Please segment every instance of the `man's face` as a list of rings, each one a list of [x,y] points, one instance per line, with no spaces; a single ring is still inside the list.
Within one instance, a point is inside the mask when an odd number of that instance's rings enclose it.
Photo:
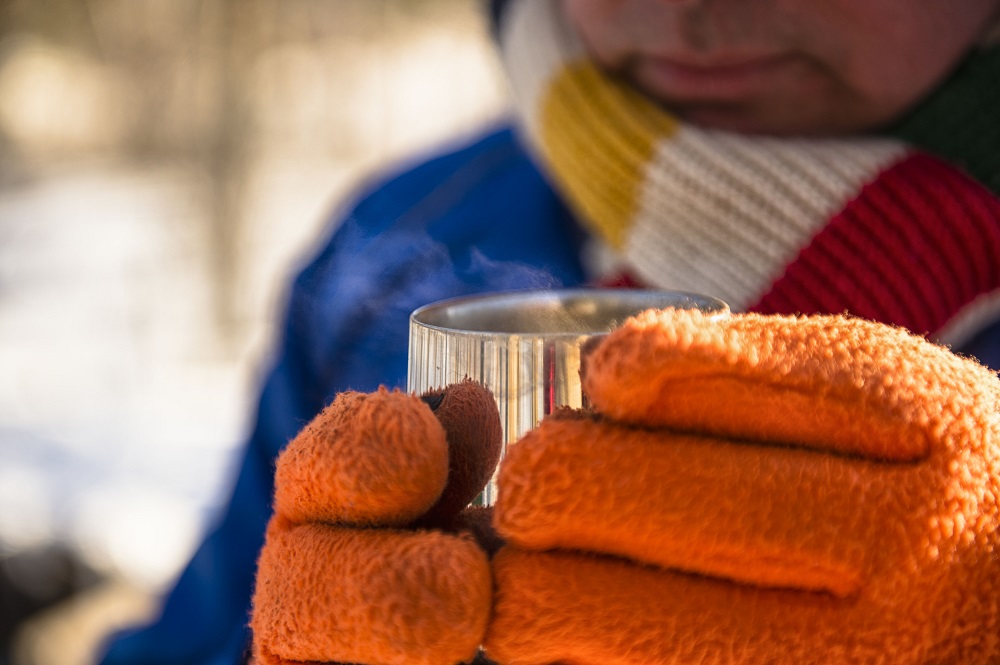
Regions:
[[[811,135],[840,134],[875,129],[900,115],[939,83],[1000,13],[1000,0],[562,0],[567,14],[579,30],[586,45],[601,64],[622,75],[683,118],[700,125],[744,132]]]

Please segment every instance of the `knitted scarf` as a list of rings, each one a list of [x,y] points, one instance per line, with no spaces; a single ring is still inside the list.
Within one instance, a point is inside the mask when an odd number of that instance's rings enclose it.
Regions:
[[[591,62],[555,0],[509,0],[499,20],[499,37],[525,143],[594,238],[590,260],[598,280],[706,293],[726,300],[734,310],[795,313],[844,312],[905,327],[957,345],[1000,316],[1000,71],[1000,43],[978,48],[943,87],[884,136],[843,139],[776,138],[708,130],[685,124]]]

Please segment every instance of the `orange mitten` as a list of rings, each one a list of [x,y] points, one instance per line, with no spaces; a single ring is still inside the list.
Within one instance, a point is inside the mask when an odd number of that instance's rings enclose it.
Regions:
[[[489,514],[476,515],[462,509],[480,492],[495,468],[501,448],[501,427],[495,403],[489,392],[470,381],[421,398],[381,389],[375,394],[343,393],[290,443],[276,462],[274,513],[259,560],[252,620],[255,658],[264,665],[332,661],[373,664],[411,663],[448,665],[475,657],[489,618],[492,590],[487,553],[472,534],[480,525],[488,525]]]
[[[1000,381],[989,370],[897,328],[839,316],[791,317],[740,315],[717,320],[693,310],[645,312],[608,337],[587,359],[584,382],[597,413],[564,412],[549,418],[510,449],[501,471],[494,523],[508,544],[493,561],[496,605],[486,641],[487,655],[500,663],[657,663],[735,665],[860,663],[970,665],[1000,662],[1000,421]]]

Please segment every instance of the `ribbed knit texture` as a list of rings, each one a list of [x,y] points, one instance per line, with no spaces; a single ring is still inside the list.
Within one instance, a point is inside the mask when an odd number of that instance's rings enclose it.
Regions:
[[[567,68],[565,75],[554,81],[541,115],[541,134],[551,139],[542,143],[541,150],[555,168],[555,174],[575,195],[575,199],[585,216],[612,245],[619,248],[624,244],[626,228],[621,222],[637,215],[645,168],[653,157],[657,141],[671,136],[678,130],[678,123],[668,116],[659,113],[636,92],[616,82],[608,81],[589,63]],[[574,117],[578,128],[586,133],[587,142],[579,141],[580,135],[563,131],[568,117]],[[606,120],[608,116],[628,119],[612,131]],[[631,109],[640,111],[633,116]]]
[[[847,139],[820,139],[757,137],[702,129],[681,122],[590,62],[580,41],[553,0],[509,0],[501,26],[501,45],[528,145],[585,224],[593,230],[604,264],[595,278],[705,293],[725,299],[735,311],[852,312],[954,342],[961,340],[941,336],[976,331],[961,319],[974,310],[977,326],[986,323],[1000,310],[999,254],[994,251],[1000,217],[1000,87],[1000,45],[978,48],[942,89],[882,136]],[[933,159],[913,145],[937,155]]]
[[[941,157],[964,170],[996,194],[1000,195],[1000,26],[996,26],[996,33],[991,42],[979,49],[959,67],[946,86],[893,126],[887,129],[888,133]]]
[[[844,311],[902,326],[919,333],[931,333],[941,330],[959,311],[981,295],[995,290],[1000,282],[1000,202],[978,183],[937,159],[918,153],[881,173],[879,178],[867,186],[812,239],[753,309],[760,312],[834,313]]]

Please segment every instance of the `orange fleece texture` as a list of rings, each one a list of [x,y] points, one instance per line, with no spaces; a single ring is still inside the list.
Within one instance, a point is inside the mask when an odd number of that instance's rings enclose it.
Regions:
[[[447,482],[448,456],[445,431],[428,406],[415,397],[382,388],[371,395],[354,392],[342,393],[297,435],[278,458],[275,475],[274,511],[296,522],[317,521],[363,525],[404,526],[428,510],[441,494]]]
[[[486,644],[488,656],[502,663],[712,663],[717,665],[855,663],[975,665],[1000,662],[1000,421],[1000,383],[992,372],[901,330],[845,317],[789,317],[740,315],[716,321],[697,312],[668,310],[643,314],[612,334],[586,359],[586,393],[601,414],[560,413],[510,448],[501,470],[495,524],[509,544],[494,560],[495,606]]]
[[[262,665],[285,665],[308,662],[445,665],[474,658],[481,644],[490,612],[492,585],[487,555],[473,537],[484,516],[455,514],[479,491],[491,475],[501,446],[499,417],[492,395],[473,382],[462,382],[429,399],[434,409],[419,398],[382,388],[371,394],[343,393],[292,441],[277,461],[275,509],[259,559],[251,622],[255,657]],[[449,525],[458,535],[410,528],[416,520],[426,527]],[[424,516],[430,508],[437,522]]]
[[[252,625],[259,659],[265,664],[310,661],[336,661],[356,663],[450,664],[473,658],[484,635],[493,591],[487,557],[470,536],[456,536],[430,531],[361,530],[316,524],[294,525],[279,518],[272,520],[259,563],[259,578]]]

